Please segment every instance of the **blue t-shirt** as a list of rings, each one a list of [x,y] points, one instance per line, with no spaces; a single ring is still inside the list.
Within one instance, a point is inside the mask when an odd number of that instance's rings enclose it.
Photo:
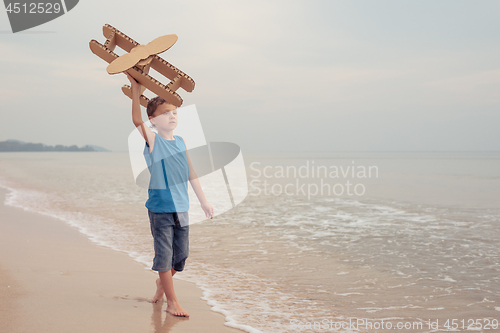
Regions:
[[[166,140],[155,132],[155,140],[152,153],[149,153],[149,146],[147,142],[144,151],[144,155],[151,175],[148,193],[149,197],[145,205],[152,213],[187,212],[189,209],[188,183],[189,177],[189,168],[187,160],[186,149],[185,143],[180,136],[174,135],[174,140]]]

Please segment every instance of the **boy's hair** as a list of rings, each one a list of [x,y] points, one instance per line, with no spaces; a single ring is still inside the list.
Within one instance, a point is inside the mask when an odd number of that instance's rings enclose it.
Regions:
[[[161,105],[165,103],[167,103],[164,99],[158,96],[155,97],[149,100],[147,107],[147,113],[148,117],[153,115],[159,105]]]

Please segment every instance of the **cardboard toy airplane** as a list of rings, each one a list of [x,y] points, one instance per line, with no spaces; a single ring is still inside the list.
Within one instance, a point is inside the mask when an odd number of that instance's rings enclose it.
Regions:
[[[107,39],[104,46],[95,40],[91,40],[89,44],[91,51],[98,56],[109,63],[106,71],[110,74],[114,74],[126,71],[142,85],[140,100],[142,106],[147,107],[149,99],[142,94],[147,89],[166,100],[168,102],[178,107],[182,106],[183,100],[176,92],[179,87],[188,92],[193,91],[195,83],[192,78],[157,55],[173,46],[178,38],[175,34],[167,35],[159,37],[145,45],[141,45],[109,24],[105,24],[103,28],[103,34]],[[150,67],[169,79],[171,82],[165,85],[160,82],[149,75]],[[125,84],[122,88],[123,93],[132,99],[131,87]],[[116,46],[120,47],[128,53],[119,56],[113,52]]]

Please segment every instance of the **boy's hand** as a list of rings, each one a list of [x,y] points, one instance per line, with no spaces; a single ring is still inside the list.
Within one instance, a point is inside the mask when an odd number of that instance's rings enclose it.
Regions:
[[[214,210],[212,206],[207,202],[205,202],[201,204],[201,206],[203,210],[204,211],[207,218],[211,218],[212,219],[214,215]]]
[[[124,72],[129,80],[131,84],[131,88],[134,92],[135,91],[139,92],[141,88],[141,84],[136,81],[128,72]]]

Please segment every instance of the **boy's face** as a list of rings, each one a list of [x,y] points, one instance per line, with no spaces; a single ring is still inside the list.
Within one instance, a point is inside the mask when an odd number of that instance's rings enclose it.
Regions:
[[[167,130],[174,130],[177,125],[178,120],[177,115],[177,108],[173,105],[168,103],[164,103],[159,105],[153,115],[150,119],[153,124],[159,129],[161,128]]]

